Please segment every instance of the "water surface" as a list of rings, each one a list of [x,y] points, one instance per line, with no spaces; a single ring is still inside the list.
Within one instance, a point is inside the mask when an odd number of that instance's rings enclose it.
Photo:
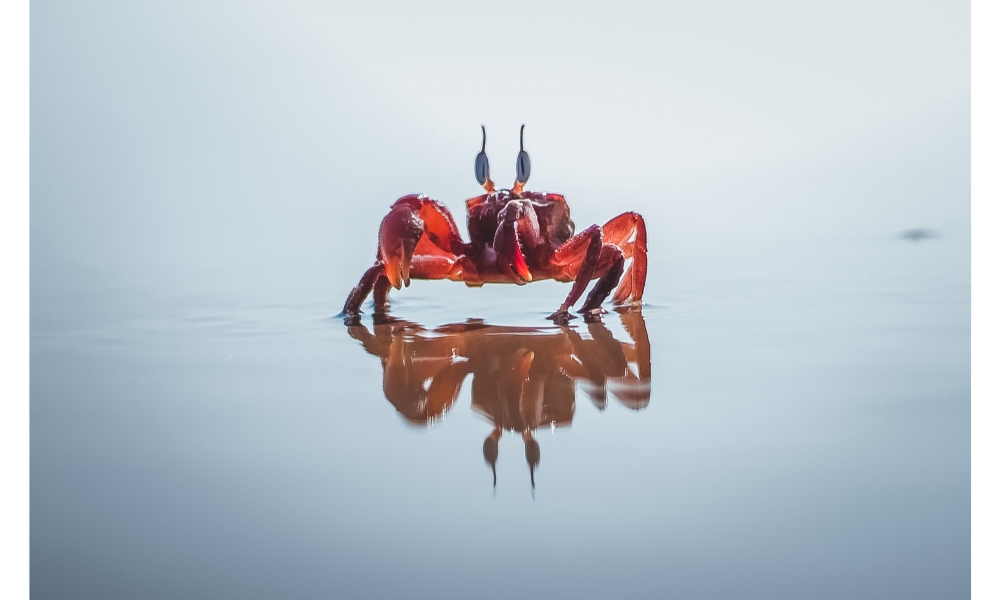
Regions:
[[[509,597],[854,598],[941,598],[969,594],[969,252],[967,242],[943,234],[912,239],[888,232],[862,239],[819,239],[726,255],[691,257],[655,256],[643,309],[558,328],[544,318],[568,291],[557,283],[467,289],[451,282],[420,282],[392,296],[394,322],[375,322],[369,312],[352,325],[337,315],[342,297],[238,294],[227,282],[204,294],[152,293],[137,286],[71,286],[64,293],[35,293],[32,309],[32,590],[37,598]]]

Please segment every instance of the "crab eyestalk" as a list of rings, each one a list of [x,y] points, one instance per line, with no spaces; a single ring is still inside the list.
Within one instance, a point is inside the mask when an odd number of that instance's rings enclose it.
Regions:
[[[475,171],[477,180],[484,188],[488,193],[492,193],[495,188],[494,184],[490,179],[490,170],[488,157],[485,151],[486,141],[486,133],[485,126],[481,124],[483,135],[483,140],[481,152],[477,155],[475,163]]]
[[[511,191],[515,194],[519,194],[523,191],[524,185],[527,181],[530,175],[530,168],[531,166],[529,154],[524,149],[523,133],[525,125],[522,124],[520,132],[520,151],[517,157],[516,166],[517,175],[515,183]]]

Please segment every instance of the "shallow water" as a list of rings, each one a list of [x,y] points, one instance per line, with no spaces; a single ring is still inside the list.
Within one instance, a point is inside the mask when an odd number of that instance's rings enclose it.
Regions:
[[[32,309],[32,591],[37,598],[505,597],[514,593],[531,597],[940,598],[969,594],[970,534],[969,248],[967,240],[940,237],[903,238],[890,231],[880,238],[805,241],[727,256],[656,257],[643,310],[559,329],[544,319],[568,290],[556,283],[471,289],[445,282],[421,282],[391,295],[396,323],[375,324],[369,312],[352,327],[337,315],[342,297],[247,296],[223,285],[201,296],[159,296],[129,285],[34,293]],[[505,433],[488,448],[495,427]]]

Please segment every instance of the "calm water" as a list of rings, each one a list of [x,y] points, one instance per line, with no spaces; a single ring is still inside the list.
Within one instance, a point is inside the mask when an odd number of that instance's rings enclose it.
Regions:
[[[651,233],[651,276],[643,310],[559,329],[545,319],[569,289],[554,283],[472,289],[446,282],[420,282],[392,295],[395,323],[374,323],[369,311],[353,326],[336,316],[345,298],[285,291],[248,296],[230,281],[195,294],[130,286],[75,285],[32,296],[32,590],[36,598],[578,597],[781,598],[943,598],[969,594],[970,536],[969,241],[891,233],[861,239],[820,239],[720,256],[659,256]],[[361,271],[338,283],[345,294]]]

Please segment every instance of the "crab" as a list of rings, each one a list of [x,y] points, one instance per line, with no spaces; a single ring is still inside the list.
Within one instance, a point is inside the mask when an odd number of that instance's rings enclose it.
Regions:
[[[389,288],[409,287],[411,279],[461,281],[471,288],[488,283],[511,283],[519,285],[547,279],[573,283],[566,300],[549,318],[560,323],[572,318],[569,312],[593,279],[598,279],[579,312],[589,316],[602,313],[601,305],[617,286],[612,302],[617,306],[641,306],[647,271],[647,240],[644,219],[636,212],[624,212],[601,226],[595,224],[576,235],[567,200],[560,194],[524,190],[530,174],[530,157],[524,149],[524,124],[520,131],[520,150],[516,162],[516,179],[511,189],[495,189],[486,152],[486,128],[482,125],[482,148],[475,160],[476,179],[487,193],[466,200],[469,242],[464,241],[447,206],[421,193],[399,197],[380,224],[375,264],[367,270],[346,300],[343,315],[356,316],[368,294],[373,294],[375,314],[387,313]],[[626,272],[625,262],[632,259]]]

